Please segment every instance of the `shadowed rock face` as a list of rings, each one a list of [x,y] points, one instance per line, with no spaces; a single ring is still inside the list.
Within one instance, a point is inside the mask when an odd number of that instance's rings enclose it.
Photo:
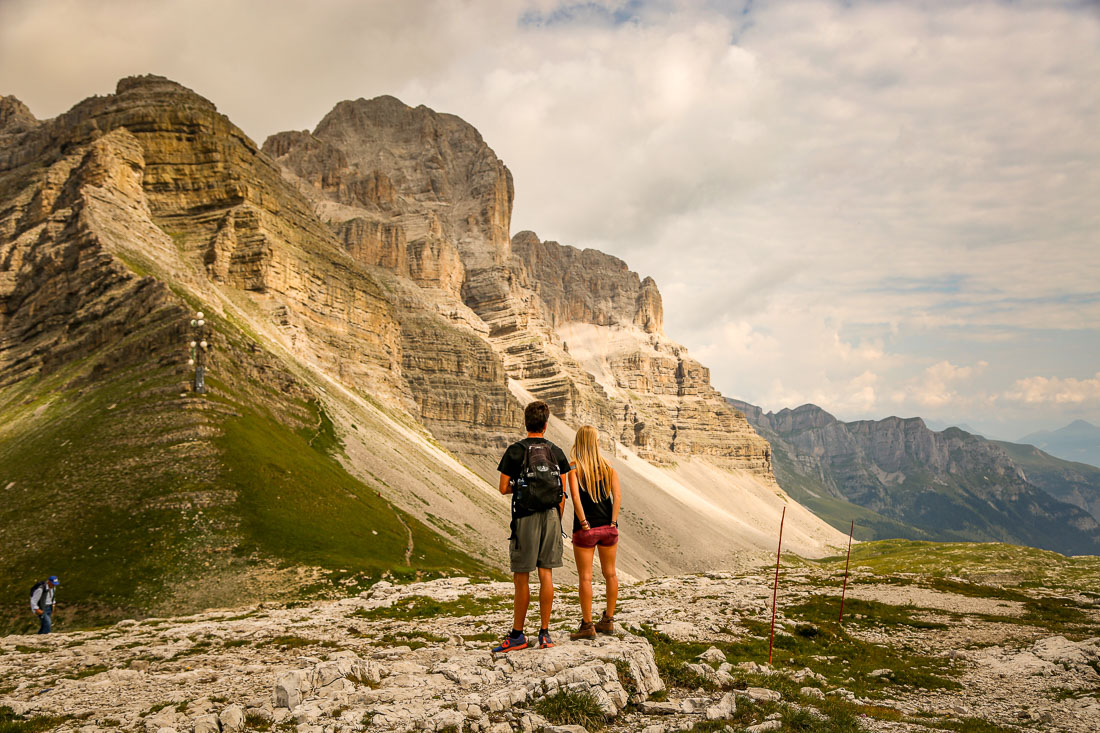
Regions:
[[[1056,466],[1036,464],[1034,480],[1006,450],[1006,446],[952,427],[939,433],[929,430],[922,419],[891,417],[875,421],[842,422],[813,404],[769,414],[747,403],[731,400],[784,456],[778,475],[781,486],[810,481],[821,493],[846,500],[907,523],[931,538],[1012,541],[1061,552],[1093,554],[1100,550],[1100,526],[1086,509],[1058,500],[1059,481],[1048,478]],[[1078,495],[1088,484],[1084,477],[1078,477]],[[1052,486],[1050,493],[1042,489],[1044,482]]]

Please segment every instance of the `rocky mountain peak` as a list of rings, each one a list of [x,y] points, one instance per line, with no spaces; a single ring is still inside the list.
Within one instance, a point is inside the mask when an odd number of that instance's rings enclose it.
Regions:
[[[550,322],[555,326],[570,322],[580,322],[606,326],[635,324],[648,334],[662,333],[663,313],[661,297],[655,281],[649,276],[643,281],[621,259],[593,249],[580,249],[550,241],[541,241],[533,231],[521,231],[512,238],[512,251],[525,265],[531,283],[547,307]]]
[[[18,132],[33,128],[39,123],[26,105],[14,96],[0,96],[0,133],[11,132]]]

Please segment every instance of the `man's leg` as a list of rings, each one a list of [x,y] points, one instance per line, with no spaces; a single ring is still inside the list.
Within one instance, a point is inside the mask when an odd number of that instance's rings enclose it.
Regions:
[[[552,570],[548,568],[540,568],[538,570],[540,585],[540,594],[539,594],[541,629],[547,629],[550,622],[554,593],[552,574]]]
[[[48,634],[51,630],[51,619],[50,617],[52,610],[51,608],[44,608],[43,613],[40,617],[40,628],[38,634]]]
[[[513,629],[523,631],[525,620],[529,605],[530,600],[529,573],[514,573],[514,584],[515,588],[514,603],[514,616]],[[540,569],[540,579],[541,577],[542,569]]]

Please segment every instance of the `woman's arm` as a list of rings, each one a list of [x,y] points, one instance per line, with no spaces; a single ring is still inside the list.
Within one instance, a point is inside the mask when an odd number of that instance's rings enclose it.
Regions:
[[[569,489],[575,515],[578,521],[582,526],[587,525],[587,521],[584,516],[579,494],[579,487],[578,470],[575,466],[568,474],[569,478]]]
[[[612,468],[611,473],[611,491],[613,503],[612,514],[611,519],[612,525],[617,527],[617,522],[621,504],[621,492],[619,478],[616,471]]]

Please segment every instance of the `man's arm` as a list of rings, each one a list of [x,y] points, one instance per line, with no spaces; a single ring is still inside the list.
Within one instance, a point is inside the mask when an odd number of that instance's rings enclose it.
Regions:
[[[44,589],[40,587],[33,592],[30,599],[31,610],[35,613],[41,615],[42,611],[39,607],[39,603],[44,593]]]
[[[499,490],[502,495],[507,495],[512,493],[511,478],[505,474],[500,474],[499,486]]]

